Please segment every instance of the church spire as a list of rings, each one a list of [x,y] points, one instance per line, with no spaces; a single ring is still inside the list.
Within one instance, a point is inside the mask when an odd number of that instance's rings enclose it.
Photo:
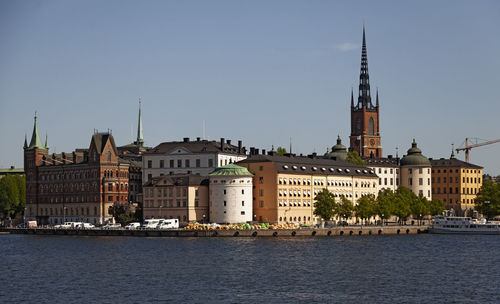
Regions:
[[[138,145],[142,146],[144,142],[143,137],[142,123],[141,104],[141,100],[139,97],[139,106],[138,123],[137,136],[136,145]]]
[[[27,141],[27,135],[25,134],[24,146],[23,147],[24,149],[28,148]]]
[[[46,134],[44,147],[47,149],[49,149],[48,142],[48,135]]]
[[[351,88],[351,108],[354,108],[354,101],[353,92],[353,88]]]
[[[365,26],[363,23],[363,32],[362,51],[361,58],[360,79],[359,88],[358,107],[366,106],[368,108],[374,108],[371,102],[369,78],[368,69],[367,54],[366,39],[365,30]]]
[[[377,87],[376,94],[376,107],[379,107],[379,98],[378,93],[378,89]]]
[[[34,122],[34,124],[32,136],[29,147],[31,149],[36,147],[39,148],[44,148],[42,144],[41,140],[38,133],[37,124],[37,115],[35,111]]]

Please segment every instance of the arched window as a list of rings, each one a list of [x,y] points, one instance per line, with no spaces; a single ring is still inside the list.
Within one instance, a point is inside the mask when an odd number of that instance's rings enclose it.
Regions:
[[[357,118],[356,121],[355,130],[356,128],[356,134],[361,134],[361,122],[360,118]]]
[[[107,161],[111,161],[111,153],[109,150],[107,153]]]
[[[370,135],[374,135],[374,121],[372,117],[370,117],[369,122],[369,133]]]

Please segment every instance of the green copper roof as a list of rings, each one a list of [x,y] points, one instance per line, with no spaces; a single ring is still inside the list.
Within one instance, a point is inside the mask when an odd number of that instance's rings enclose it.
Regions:
[[[44,147],[39,136],[37,126],[37,117],[35,112],[34,123],[33,132],[30,144],[28,148],[31,149],[36,148],[34,147],[40,148],[44,148]]]
[[[216,168],[215,169],[214,171],[209,174],[209,176],[253,176],[253,174],[249,172],[247,168],[243,167],[233,164],[230,164]]]
[[[44,147],[47,149],[49,149],[48,142],[48,137],[46,133],[46,135]]]
[[[343,145],[342,145],[340,136],[338,136],[337,143],[337,144],[332,147],[332,151],[328,153],[325,154],[326,157],[331,158],[335,157],[337,159],[335,160],[340,160],[345,161],[345,160],[347,157],[347,150],[345,146]]]
[[[422,154],[422,152],[417,146],[417,144],[414,139],[412,144],[412,148],[408,149],[408,154],[402,158],[400,162],[401,166],[423,166],[430,167],[431,165],[430,160]]]

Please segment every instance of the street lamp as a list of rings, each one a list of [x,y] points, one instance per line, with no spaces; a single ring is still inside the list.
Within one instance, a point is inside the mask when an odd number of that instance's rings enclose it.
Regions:
[[[202,217],[203,217],[203,223],[207,223],[205,221],[206,216],[204,213]]]
[[[382,216],[381,221],[382,226],[384,226],[384,214],[381,214],[381,218]]]

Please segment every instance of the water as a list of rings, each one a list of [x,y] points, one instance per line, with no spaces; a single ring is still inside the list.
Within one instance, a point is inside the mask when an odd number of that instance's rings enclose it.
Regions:
[[[0,303],[258,303],[500,303],[500,236],[419,235],[300,238],[169,238],[28,236],[24,235],[2,235],[0,239],[2,270],[0,274]]]

